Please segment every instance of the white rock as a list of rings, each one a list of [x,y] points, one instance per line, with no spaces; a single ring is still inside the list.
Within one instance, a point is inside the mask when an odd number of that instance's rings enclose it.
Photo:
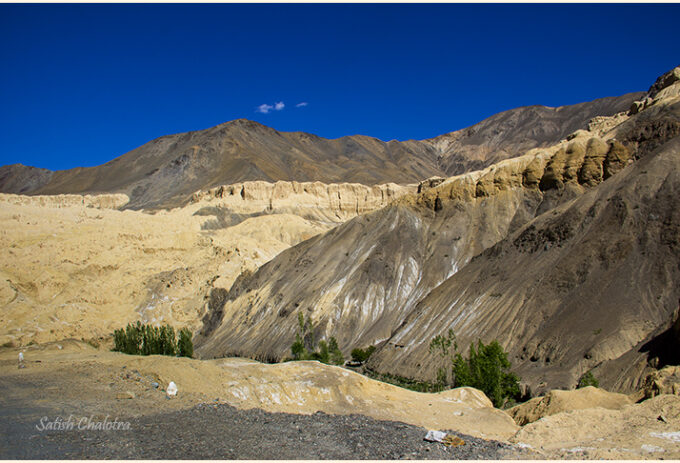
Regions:
[[[447,435],[447,433],[440,431],[430,430],[425,437],[426,442],[427,441],[434,442],[443,442],[444,439]]]
[[[640,446],[642,450],[649,453],[654,453],[665,452],[665,449],[661,448],[661,447],[645,444],[644,444]]]
[[[659,438],[666,439],[676,442],[680,442],[680,431],[676,431],[678,432],[660,432],[662,433],[652,432],[651,431],[650,436]]]

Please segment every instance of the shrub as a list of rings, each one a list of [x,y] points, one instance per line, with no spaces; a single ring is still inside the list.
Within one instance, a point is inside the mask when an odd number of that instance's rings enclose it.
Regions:
[[[302,360],[305,355],[306,350],[299,334],[296,334],[296,341],[292,344],[291,348],[291,352],[294,360]]]
[[[323,363],[328,364],[330,363],[330,355],[328,345],[325,340],[321,340],[318,345],[318,352],[314,352],[315,360],[318,360]]]
[[[165,355],[172,356],[176,355],[176,344],[174,328],[169,325],[165,325],[160,328],[160,335],[158,339],[158,343],[159,345],[158,350],[160,354]]]
[[[323,363],[328,364],[340,365],[344,364],[344,357],[338,346],[337,340],[333,337],[330,337],[328,343],[324,340],[319,341],[317,350],[315,345],[312,327],[309,319],[305,320],[303,313],[298,313],[298,332],[295,340],[291,346],[291,353],[294,360],[317,360]]]
[[[377,380],[383,382],[407,389],[419,392],[424,392],[428,393],[435,392],[440,392],[441,390],[438,385],[427,381],[421,381],[393,374],[383,373],[378,373],[370,369],[366,369],[363,373],[369,377]]]
[[[299,311],[298,316],[298,331],[295,337],[295,342],[290,346],[290,350],[293,355],[293,360],[308,360],[312,358],[306,345],[311,339],[313,345],[314,334],[308,333],[310,327],[309,320],[305,324],[305,317],[303,313]],[[315,349],[312,345],[311,350]]]
[[[429,347],[430,354],[438,354],[441,358],[446,359],[445,364],[450,365],[453,360],[451,348],[453,345],[453,352],[456,352],[458,348],[453,330],[449,329],[446,336],[440,335],[434,337],[431,341]],[[437,369],[437,380],[434,387],[439,391],[444,390],[449,383],[449,377],[446,365]]]
[[[589,386],[599,387],[599,382],[594,376],[590,370],[583,375],[581,377],[578,382],[577,389],[582,388]]]
[[[138,321],[134,324],[128,324],[125,329],[119,329],[114,331],[114,346],[113,350],[133,355],[164,355],[173,356],[177,355],[191,357],[193,353],[192,335],[188,329],[184,328],[179,333],[180,337],[179,344],[176,340],[175,332],[173,327],[167,324],[163,326],[159,327],[143,324]]]
[[[351,356],[353,361],[363,363],[367,361],[368,359],[376,349],[375,346],[370,346],[366,349],[356,348],[351,351]]]

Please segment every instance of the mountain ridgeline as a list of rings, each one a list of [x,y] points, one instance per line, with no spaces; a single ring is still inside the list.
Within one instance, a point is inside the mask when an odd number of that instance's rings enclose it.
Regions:
[[[488,166],[499,160],[523,154],[527,149],[552,145],[576,129],[585,129],[591,119],[598,116],[609,116],[625,110],[642,94],[634,93],[616,97],[599,99],[591,102],[557,108],[536,106],[513,109],[496,115],[471,127],[429,140],[384,142],[375,138],[358,135],[329,140],[303,132],[281,132],[252,121],[241,119],[229,122],[204,130],[160,137],[101,166],[53,171],[18,164],[0,167],[0,192],[37,195],[69,194],[122,193],[131,197],[127,208],[140,209],[170,208],[185,205],[195,192],[238,182],[262,180],[269,182],[284,181],[336,183],[348,182],[372,185],[391,182],[402,184],[415,183],[433,176],[448,176]]]

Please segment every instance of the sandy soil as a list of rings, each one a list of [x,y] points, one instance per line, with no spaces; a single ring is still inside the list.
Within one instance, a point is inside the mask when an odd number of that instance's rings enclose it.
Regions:
[[[288,247],[328,229],[331,225],[304,219],[296,215],[282,214],[253,217],[228,228],[203,230],[203,226],[216,217],[193,215],[203,204],[154,214],[114,209],[125,203],[123,195],[35,197],[0,195],[0,344],[24,345],[71,338],[95,340],[110,336],[113,330],[137,319],[147,322],[168,322],[177,328],[184,326],[196,329],[205,310],[205,294],[213,287],[228,288],[242,271],[255,269]]]

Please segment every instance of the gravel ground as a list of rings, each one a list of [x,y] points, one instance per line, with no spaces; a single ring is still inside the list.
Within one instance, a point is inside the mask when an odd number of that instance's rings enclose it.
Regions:
[[[201,404],[191,409],[146,416],[130,420],[130,431],[36,431],[36,413],[29,414],[33,417],[10,427],[1,425],[0,459],[498,459],[531,458],[527,452],[496,441],[488,441],[456,433],[466,444],[455,448],[424,441],[426,430],[419,427],[391,421],[380,421],[360,415],[330,415],[320,412],[313,415],[299,415],[283,413],[270,413],[258,409],[240,410],[225,404]]]

